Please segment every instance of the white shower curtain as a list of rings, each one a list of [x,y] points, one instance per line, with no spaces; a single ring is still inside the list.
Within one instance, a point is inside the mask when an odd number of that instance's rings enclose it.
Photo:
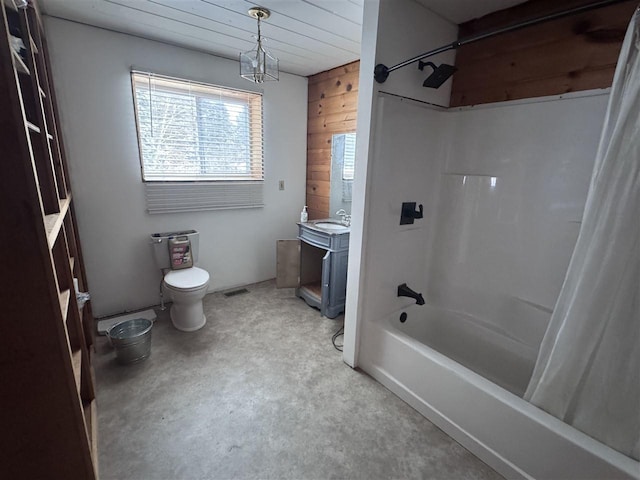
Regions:
[[[560,419],[630,457],[640,461],[640,118],[640,11],[636,10],[624,40],[616,70],[578,240],[547,331],[542,342],[535,368],[524,398]]]

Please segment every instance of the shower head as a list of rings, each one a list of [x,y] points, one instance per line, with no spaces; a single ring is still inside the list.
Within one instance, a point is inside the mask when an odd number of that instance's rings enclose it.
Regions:
[[[431,62],[424,62],[420,61],[418,66],[420,70],[423,70],[425,66],[430,66],[434,70],[430,76],[423,82],[423,87],[428,87],[437,89],[450,77],[457,71],[456,67],[446,64],[442,64],[438,66]]]

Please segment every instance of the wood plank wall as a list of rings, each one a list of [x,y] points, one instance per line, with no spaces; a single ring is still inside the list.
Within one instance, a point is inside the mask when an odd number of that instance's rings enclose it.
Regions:
[[[331,140],[333,134],[355,132],[356,128],[359,72],[360,61],[352,63],[308,77],[308,115],[306,203],[308,207],[309,219],[325,218],[330,217],[329,206],[331,159]]]
[[[461,47],[457,52],[456,65],[459,69],[453,77],[451,106],[469,105],[566,93],[576,91],[609,87],[612,82],[615,67],[623,38],[634,10],[638,5],[638,0],[630,0],[625,2],[529,27],[507,34],[500,35]],[[461,24],[459,34],[461,38],[509,25],[528,19],[593,2],[593,0],[531,0],[525,3]]]

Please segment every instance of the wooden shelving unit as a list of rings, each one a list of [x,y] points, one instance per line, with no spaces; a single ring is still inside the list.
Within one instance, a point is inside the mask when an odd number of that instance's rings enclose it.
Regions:
[[[2,293],[2,312],[0,323],[0,374],[3,384],[0,394],[0,469],[2,478],[48,478],[97,479],[97,426],[94,376],[91,360],[94,337],[94,325],[89,301],[81,309],[75,300],[74,277],[81,292],[88,290],[77,229],[57,111],[41,17],[36,0],[29,0],[27,7],[19,8],[13,0],[0,0],[0,167],[0,224],[2,228],[0,243],[3,255],[0,289]]]

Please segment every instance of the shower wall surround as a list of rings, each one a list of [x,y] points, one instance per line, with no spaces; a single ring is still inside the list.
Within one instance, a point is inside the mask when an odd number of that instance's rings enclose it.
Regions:
[[[397,297],[394,287],[405,282],[425,294],[425,299],[433,305],[474,316],[530,346],[537,348],[562,283],[578,232],[607,99],[605,94],[524,103],[504,104],[457,110],[441,109],[381,94],[377,110],[382,125],[377,130],[374,155],[371,161],[373,193],[370,199],[371,216],[366,229],[368,274],[365,289],[370,296],[364,307],[365,318],[383,318],[411,302]],[[424,220],[405,226],[398,226],[399,210],[403,201],[415,201],[424,204]]]
[[[538,347],[562,284],[578,234],[608,97],[602,94],[549,101],[494,105],[451,112],[450,126],[445,165],[439,173],[438,217],[432,224],[436,236],[430,263],[427,268],[428,298],[432,304],[471,315],[490,323],[529,346]]]
[[[448,100],[439,96],[448,92],[422,88],[417,69],[405,68],[393,75],[381,86],[364,74],[360,80],[357,161],[345,326],[344,360],[350,365],[359,366],[508,478],[637,478],[640,464],[521,399],[534,366],[536,354],[560,290],[578,234],[609,93],[601,90],[447,110]],[[419,41],[415,32],[436,32],[425,24],[443,20],[411,1],[373,0],[365,2],[361,72],[372,72],[376,63],[390,64],[445,43],[450,32],[444,27],[431,37]],[[398,225],[403,201],[424,204],[424,218],[412,225]],[[404,283],[423,293],[427,306],[418,306],[410,299],[397,296],[397,286]],[[464,354],[452,361],[442,344],[464,348]],[[512,359],[497,360],[498,343]],[[413,11],[409,17],[399,18],[405,6]],[[408,313],[408,321],[399,323],[400,313]],[[466,341],[455,333],[465,327]],[[429,318],[429,313],[442,312],[441,318]]]
[[[384,318],[401,307],[415,302],[405,297],[397,298],[397,286],[405,282],[418,292],[424,292],[429,282],[425,270],[431,255],[434,236],[434,221],[437,217],[437,206],[440,175],[446,155],[447,134],[450,118],[445,111],[425,107],[419,103],[383,95],[377,100],[377,112],[381,121],[377,129],[373,158],[370,163],[373,192],[370,198],[370,211],[375,213],[370,216],[366,226],[367,250],[366,254],[367,274],[364,283],[364,318]],[[403,202],[416,202],[424,206],[423,218],[410,225],[399,225],[401,206]]]
[[[362,260],[367,272],[360,285],[362,298],[358,366],[394,391],[498,471],[510,477],[541,477],[582,478],[586,472],[595,472],[604,478],[628,478],[639,464],[543,412],[520,398],[534,365],[535,356],[563,282],[579,230],[608,96],[603,90],[558,97],[448,110],[385,94],[376,96],[373,150],[369,158],[370,181],[369,212],[363,234],[367,241]],[[473,363],[474,356],[491,357],[492,349],[474,352],[480,337],[467,345],[470,364],[450,368],[438,353],[439,343],[456,343],[451,334],[458,326],[427,319],[427,312],[436,309],[453,318],[459,318],[486,334],[514,346],[517,357],[500,365],[521,364],[511,389],[498,381],[499,386],[471,373],[483,370]],[[400,207],[405,200],[424,204],[424,218],[411,225],[399,225]],[[424,331],[431,349],[393,327],[401,312],[409,312],[408,324]],[[415,306],[410,298],[397,297],[396,286],[405,283],[423,293],[428,307]],[[514,428],[495,427],[507,417]]]

